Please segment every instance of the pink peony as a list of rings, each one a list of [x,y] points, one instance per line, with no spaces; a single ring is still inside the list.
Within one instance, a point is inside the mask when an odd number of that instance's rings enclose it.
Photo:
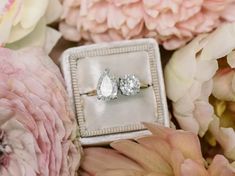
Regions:
[[[69,105],[62,77],[56,65],[39,49],[28,48],[18,52],[3,48],[0,48],[0,128],[0,176],[8,176],[12,175],[17,176],[75,176],[78,166],[80,158],[80,154],[78,151],[78,146],[75,145],[76,141],[74,133],[76,126],[74,115]]]
[[[235,21],[235,0],[196,0],[192,1],[184,0],[132,0],[127,1],[109,0],[84,0],[80,1],[76,0],[63,0],[63,12],[62,21],[60,24],[60,30],[65,38],[72,41],[79,41],[83,39],[90,41],[98,42],[148,37],[153,37],[167,49],[176,49],[183,45],[197,35],[204,32],[209,32],[225,21]]]
[[[84,176],[158,176],[234,176],[235,172],[235,169],[223,155],[216,155],[208,169],[206,169],[206,163],[202,157],[199,139],[193,133],[180,130],[175,130],[151,124],[145,124],[153,134],[153,135],[137,139],[136,141],[126,140],[117,141],[110,144],[113,149],[102,148],[98,147],[86,148],[84,151],[85,154],[84,159],[81,165],[81,175]]]

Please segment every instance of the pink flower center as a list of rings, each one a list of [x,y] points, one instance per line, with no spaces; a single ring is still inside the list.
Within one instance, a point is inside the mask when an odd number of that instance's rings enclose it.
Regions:
[[[10,146],[6,144],[4,140],[5,136],[5,135],[4,131],[0,129],[0,167],[2,166],[7,167],[9,164],[10,159],[10,155],[11,151],[12,151]]]

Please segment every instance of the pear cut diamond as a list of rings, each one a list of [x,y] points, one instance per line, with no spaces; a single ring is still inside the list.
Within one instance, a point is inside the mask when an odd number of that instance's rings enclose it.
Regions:
[[[100,90],[102,95],[106,97],[111,96],[113,88],[112,86],[112,82],[110,78],[106,75],[106,77],[105,75],[101,83]]]
[[[109,69],[105,69],[105,70],[100,77],[98,82],[97,89],[97,97],[100,101],[101,100],[107,101],[118,98],[117,97],[118,89],[118,85],[117,81],[114,76],[110,74],[110,70]]]

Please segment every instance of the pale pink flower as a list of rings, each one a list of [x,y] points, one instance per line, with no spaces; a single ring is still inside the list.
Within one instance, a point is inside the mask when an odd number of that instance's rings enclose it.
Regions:
[[[32,133],[28,130],[18,121],[13,116],[22,116],[23,114],[14,112],[10,110],[5,110],[1,109],[1,118],[6,118],[4,123],[1,123],[0,128],[0,141],[1,139],[0,146],[0,173],[2,176],[15,175],[30,175],[35,176],[39,171],[37,157],[37,152],[41,152]]]
[[[0,176],[6,176],[10,175],[19,176],[69,176],[67,175],[75,176],[80,159],[79,146],[75,145],[76,141],[75,135],[76,127],[76,123],[73,111],[69,105],[69,101],[65,89],[63,79],[57,66],[51,60],[41,49],[31,48],[25,49],[18,52],[3,48],[0,48],[0,118]]]
[[[84,149],[84,159],[81,165],[81,176],[111,176],[116,176],[226,176],[233,176],[235,173],[235,169],[223,155],[216,155],[208,169],[206,169],[205,162],[201,153],[200,143],[198,137],[193,133],[180,130],[176,130],[150,124],[146,124],[146,126],[153,134],[153,135],[140,138],[135,141],[127,140],[116,141],[110,144],[113,149],[94,147]]]
[[[235,21],[235,13],[234,9],[235,5],[235,0],[195,0],[191,1],[185,0],[133,0],[126,1],[110,0],[84,0],[80,1],[76,0],[63,0],[63,12],[62,21],[60,24],[60,30],[65,38],[72,41],[79,41],[83,39],[95,42],[100,42],[118,40],[137,38],[150,37],[154,38],[167,49],[175,49],[180,47],[197,35],[201,33],[210,32],[223,22],[230,21],[228,22]]]
[[[168,98],[172,100],[173,108],[173,113],[180,125],[184,130],[188,130],[200,135],[201,137],[205,135],[208,130],[222,147],[227,157],[235,160],[235,144],[234,119],[234,108],[233,104],[235,100],[235,73],[234,75],[235,57],[234,53],[235,45],[235,23],[227,24],[220,27],[212,33],[207,35],[200,35],[191,42],[174,53],[169,62],[165,68],[165,75],[166,89]]]
[[[38,46],[43,47],[48,53],[52,49],[55,44],[60,37],[61,36],[59,32],[47,26],[47,24],[52,23],[60,17],[62,8],[59,0],[30,0],[30,2],[26,0],[2,0],[0,4],[0,46],[8,47],[9,48],[18,49],[23,48],[29,46]]]

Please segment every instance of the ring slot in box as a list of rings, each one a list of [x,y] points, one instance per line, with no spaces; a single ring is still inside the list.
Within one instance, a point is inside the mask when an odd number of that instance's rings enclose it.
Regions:
[[[62,56],[61,61],[62,69],[66,83],[67,88],[77,119],[79,130],[79,134],[80,140],[83,145],[91,145],[108,143],[115,140],[120,139],[133,138],[149,134],[141,122],[155,122],[169,127],[169,121],[162,72],[158,46],[154,40],[150,39],[142,39],[140,40],[125,41],[91,45],[73,48],[66,50]],[[91,96],[88,92],[95,92],[101,73],[108,68],[117,79],[126,74],[134,74],[141,82],[151,86],[141,89],[137,95],[131,96],[124,96],[119,93],[117,99],[108,101],[104,101],[98,100],[95,94]]]

